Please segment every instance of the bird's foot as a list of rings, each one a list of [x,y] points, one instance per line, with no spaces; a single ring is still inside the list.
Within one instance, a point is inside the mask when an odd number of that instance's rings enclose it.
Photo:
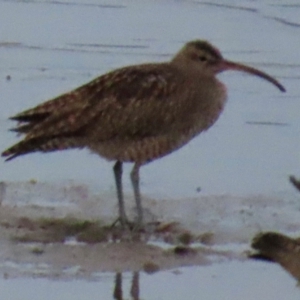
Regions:
[[[129,221],[126,216],[125,218],[118,217],[110,226],[111,229],[117,227],[117,224],[119,224],[121,228],[122,229],[126,231],[128,230],[131,231],[134,225],[134,223]]]
[[[136,241],[147,240],[148,236],[155,232],[157,226],[157,222],[148,223],[144,224],[144,223],[137,220],[135,221],[129,221],[127,218],[125,222],[121,222],[121,220],[119,216],[113,223],[109,226],[116,238],[116,239]]]

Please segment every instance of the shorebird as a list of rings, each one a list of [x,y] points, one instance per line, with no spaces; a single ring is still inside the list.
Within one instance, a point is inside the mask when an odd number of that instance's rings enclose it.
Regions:
[[[2,156],[10,160],[22,155],[37,151],[42,152],[56,151],[74,148],[87,148],[108,160],[116,161],[113,168],[117,193],[120,223],[123,227],[128,221],[125,211],[122,186],[122,165],[126,162],[135,163],[131,172],[131,180],[133,188],[137,211],[136,225],[140,227],[143,223],[143,212],[139,184],[139,169],[143,165],[173,152],[186,144],[193,138],[213,125],[223,110],[227,98],[226,87],[215,77],[218,73],[228,70],[234,70],[246,72],[264,79],[275,85],[282,93],[286,89],[275,79],[266,73],[251,67],[224,59],[220,51],[208,42],[201,40],[195,40],[187,43],[170,61],[161,63],[153,63],[129,66],[111,71],[78,88],[11,117],[11,119],[19,122],[18,126],[12,130],[25,135],[24,139],[3,152]]]

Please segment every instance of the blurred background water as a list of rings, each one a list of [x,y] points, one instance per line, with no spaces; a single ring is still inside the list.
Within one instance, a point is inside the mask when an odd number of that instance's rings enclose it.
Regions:
[[[289,174],[299,174],[299,155],[300,143],[298,138],[300,125],[299,112],[299,38],[299,4],[288,1],[229,1],[115,1],[108,4],[97,1],[0,1],[1,15],[0,25],[1,89],[0,113],[1,131],[0,145],[2,149],[17,141],[15,135],[6,131],[14,124],[6,120],[9,116],[76,87],[111,69],[126,65],[152,61],[163,61],[171,58],[185,42],[194,39],[207,39],[219,48],[226,58],[246,63],[263,70],[278,78],[287,89],[287,93],[283,94],[266,82],[237,72],[225,72],[218,77],[228,86],[229,99],[227,107],[218,122],[208,131],[202,134],[181,150],[144,167],[141,172],[143,193],[157,197],[183,197],[196,195],[198,186],[207,194],[229,193],[234,194],[248,194],[285,192],[291,189],[286,179]],[[77,150],[45,155],[39,154],[29,155],[8,163],[1,162],[1,181],[17,181],[32,178],[42,181],[57,181],[73,179],[105,190],[113,188],[112,165],[85,150],[79,154]],[[131,191],[127,173],[124,190]],[[9,74],[12,80],[5,80]]]

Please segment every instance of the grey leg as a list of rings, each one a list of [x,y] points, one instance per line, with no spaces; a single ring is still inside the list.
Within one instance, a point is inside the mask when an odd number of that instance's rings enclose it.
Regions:
[[[133,168],[131,172],[131,180],[133,188],[137,211],[138,214],[137,219],[137,226],[139,229],[142,225],[143,221],[143,212],[142,208],[140,191],[139,184],[139,171],[140,165],[139,163],[135,163]]]
[[[140,299],[140,295],[138,294],[140,294],[139,285],[139,272],[133,272],[133,274],[131,286],[130,295],[131,295],[133,300],[137,300]]]
[[[125,212],[124,200],[123,196],[122,183],[122,163],[121,161],[117,161],[114,166],[113,168],[115,179],[117,191],[118,204],[119,208],[119,214],[120,222],[122,227],[125,228],[127,221],[128,223],[127,218]]]
[[[115,281],[114,294],[113,292],[114,299],[123,299],[122,282],[122,273],[117,272],[115,276]]]

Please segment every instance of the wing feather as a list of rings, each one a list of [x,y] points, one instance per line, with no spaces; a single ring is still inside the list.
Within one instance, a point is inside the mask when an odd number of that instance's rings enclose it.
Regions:
[[[34,115],[49,114],[40,121],[34,118],[32,122],[33,126],[27,133],[26,139],[35,138],[41,136],[56,136],[62,134],[70,134],[88,126],[91,122],[98,127],[100,127],[104,135],[103,138],[107,138],[105,131],[110,132],[112,128],[123,133],[128,128],[131,135],[131,127],[136,129],[145,123],[149,124],[149,118],[155,120],[160,112],[155,110],[169,107],[167,101],[172,89],[176,89],[176,83],[174,71],[166,68],[159,64],[157,65],[147,65],[124,68],[111,72],[98,78],[74,91],[39,106],[23,114],[17,115],[18,120],[26,118],[30,115]]]
[[[162,128],[170,128],[180,113],[180,107],[174,108],[169,95],[180,89],[181,78],[169,64],[149,64],[122,68],[106,74],[70,92],[16,115],[12,119],[21,122],[14,131],[26,134],[24,139],[1,154],[11,159],[19,155],[37,151],[48,151],[87,146],[82,144],[82,140],[90,140],[99,142],[117,137],[128,138],[141,138],[147,136],[152,136],[162,132]]]

